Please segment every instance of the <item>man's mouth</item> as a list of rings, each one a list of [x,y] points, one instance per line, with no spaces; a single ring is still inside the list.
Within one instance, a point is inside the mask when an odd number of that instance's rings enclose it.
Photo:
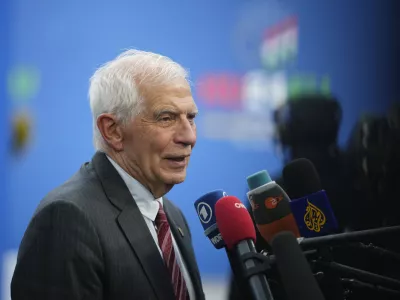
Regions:
[[[186,158],[184,157],[176,157],[172,158],[169,158],[167,159],[179,162],[184,160]]]
[[[190,155],[183,155],[181,156],[172,156],[166,157],[166,159],[177,162],[182,162]]]

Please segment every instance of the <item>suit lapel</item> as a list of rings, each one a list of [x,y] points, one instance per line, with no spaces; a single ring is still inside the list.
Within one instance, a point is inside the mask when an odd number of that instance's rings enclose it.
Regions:
[[[191,241],[187,227],[184,223],[182,217],[169,201],[169,200],[164,197],[164,207],[172,233],[178,246],[183,259],[192,282],[196,296],[196,299],[204,299],[204,295],[199,273],[196,262],[194,254],[192,250]]]
[[[168,273],[164,263],[145,222],[138,208],[134,209],[129,209],[125,208],[118,217],[118,223],[120,224],[121,228],[130,244],[137,256],[147,276],[153,287],[154,292],[156,293],[159,299],[175,299],[171,283],[170,276]],[[140,219],[141,222],[136,221]]]
[[[136,255],[158,299],[175,299],[170,277],[158,249],[141,213],[124,182],[115,169],[109,161],[104,153],[97,152],[92,161],[95,169],[99,177],[105,192],[111,203],[121,211],[117,219],[121,229],[132,249]]]

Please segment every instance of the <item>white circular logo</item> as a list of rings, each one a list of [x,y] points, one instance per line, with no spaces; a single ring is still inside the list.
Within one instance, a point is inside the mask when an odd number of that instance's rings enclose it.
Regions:
[[[204,202],[200,202],[197,206],[197,212],[201,222],[205,224],[206,224],[211,220],[212,216],[212,210],[209,204],[208,204]]]

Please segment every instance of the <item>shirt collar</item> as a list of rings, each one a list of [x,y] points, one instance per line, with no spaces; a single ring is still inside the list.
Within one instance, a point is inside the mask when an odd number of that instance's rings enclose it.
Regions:
[[[154,222],[158,213],[159,209],[159,202],[163,206],[163,201],[162,197],[155,199],[153,195],[139,182],[130,175],[122,168],[112,159],[107,155],[107,157],[122,178],[128,188],[142,215],[147,218]]]

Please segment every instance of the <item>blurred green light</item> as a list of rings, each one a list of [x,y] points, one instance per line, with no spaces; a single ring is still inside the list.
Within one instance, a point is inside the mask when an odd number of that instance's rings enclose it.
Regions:
[[[293,76],[289,78],[288,87],[288,93],[290,98],[294,101],[296,101],[298,96],[305,94],[316,93],[326,95],[331,95],[331,85],[330,76],[326,75],[322,77],[318,80],[318,75],[314,74],[299,74]]]
[[[24,66],[18,66],[10,70],[8,77],[8,93],[13,101],[26,101],[32,99],[37,93],[39,89],[40,85],[40,73],[38,69],[34,67]]]

